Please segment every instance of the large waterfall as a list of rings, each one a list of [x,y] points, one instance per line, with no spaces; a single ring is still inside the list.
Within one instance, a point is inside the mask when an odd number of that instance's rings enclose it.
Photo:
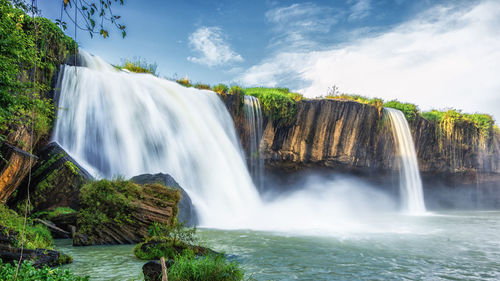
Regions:
[[[244,96],[244,108],[246,124],[246,131],[248,135],[246,136],[247,146],[248,163],[249,169],[255,184],[260,190],[263,185],[264,165],[260,150],[260,143],[263,132],[262,115],[260,103],[256,97],[250,96]]]
[[[214,227],[230,227],[237,225],[249,215],[251,211],[259,208],[260,200],[241,156],[239,143],[236,136],[232,119],[217,94],[212,92],[183,87],[175,82],[158,78],[148,74],[127,73],[116,69],[99,58],[81,52],[83,67],[65,66],[60,88],[59,108],[54,136],[55,140],[80,162],[100,177],[109,178],[120,176],[127,178],[144,173],[166,172],[173,176],[188,193],[196,207],[202,224]]]
[[[400,191],[403,210],[411,214],[416,214],[426,212],[424,201],[422,184],[420,176],[417,158],[415,147],[407,120],[402,112],[398,110],[390,108],[385,108],[386,111],[390,119],[393,135],[398,147],[398,153],[400,161]]]
[[[373,227],[375,214],[395,211],[395,203],[390,196],[373,188],[366,182],[340,175],[322,176],[309,175],[297,182],[297,188],[261,199],[248,171],[230,114],[217,94],[210,91],[184,87],[176,83],[147,74],[128,73],[116,69],[99,58],[82,52],[82,67],[65,66],[58,85],[60,89],[57,121],[53,138],[95,176],[102,178],[111,178],[119,176],[127,178],[141,174],[162,172],[172,175],[187,192],[195,205],[202,226],[218,228],[274,230],[285,231],[310,231],[324,233],[358,231],[386,231],[388,227]],[[248,109],[259,110],[255,100],[247,99]],[[252,118],[256,131],[260,131],[257,111]],[[256,143],[253,152],[258,153],[258,147]]]

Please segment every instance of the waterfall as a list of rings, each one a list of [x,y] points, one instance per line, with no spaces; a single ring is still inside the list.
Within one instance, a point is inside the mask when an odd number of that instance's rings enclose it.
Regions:
[[[261,190],[263,186],[264,165],[260,150],[260,142],[263,134],[262,121],[262,114],[259,100],[255,97],[251,96],[244,96],[244,102],[245,124],[247,136],[246,135],[247,148],[248,166],[255,185]]]
[[[195,205],[202,225],[223,228],[238,226],[250,215],[251,211],[259,208],[260,199],[244,163],[231,117],[217,94],[210,91],[184,87],[172,81],[158,78],[148,74],[127,73],[116,69],[99,58],[81,51],[82,67],[65,66],[60,86],[59,109],[53,138],[85,167],[102,178],[111,178],[121,176],[127,178],[141,174],[162,172],[172,175],[187,192]]]
[[[385,108],[386,113],[388,113],[391,124],[394,139],[398,146],[398,154],[400,161],[400,167],[399,171],[400,175],[400,191],[403,210],[411,214],[415,214],[422,213],[426,211],[423,195],[423,191],[415,148],[408,123],[403,113],[398,110],[390,108]]]

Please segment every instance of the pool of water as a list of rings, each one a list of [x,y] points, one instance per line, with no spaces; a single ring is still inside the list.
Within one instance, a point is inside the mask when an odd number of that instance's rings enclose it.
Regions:
[[[248,276],[258,280],[426,280],[500,280],[500,212],[454,212],[452,213],[435,213],[424,216],[386,215],[373,217],[369,224],[355,229],[337,230],[333,232],[311,229],[287,232],[266,232],[250,230],[230,230],[200,229],[199,233],[202,241],[215,250],[224,252],[232,259],[238,261],[245,270]],[[70,240],[59,240],[56,247],[74,257],[74,263],[66,266],[78,274],[91,276],[92,280],[141,280],[141,266],[146,263],[135,258],[132,251],[134,245],[77,247],[72,247]]]

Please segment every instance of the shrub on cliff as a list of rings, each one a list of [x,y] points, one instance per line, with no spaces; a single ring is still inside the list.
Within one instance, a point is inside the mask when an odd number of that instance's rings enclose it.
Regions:
[[[495,123],[491,115],[485,114],[478,114],[480,113],[472,114],[462,113],[460,110],[451,109],[444,111],[434,110],[422,113],[422,117],[428,120],[437,124],[444,130],[447,132],[452,129],[456,125],[463,125],[470,124],[474,126],[483,137],[488,137],[493,130]]]
[[[288,125],[294,119],[296,112],[296,102],[302,100],[303,96],[297,93],[289,92],[289,89],[285,88],[269,88],[258,87],[254,88],[245,88],[245,94],[254,96],[258,98],[261,104],[263,112],[270,120],[279,122],[283,125]]]
[[[384,103],[384,107],[387,107],[396,109],[402,111],[408,121],[412,121],[416,119],[416,118],[419,114],[419,110],[417,106],[415,104],[407,103],[403,103],[396,100],[393,100],[388,102]]]
[[[0,0],[0,50],[0,131],[14,128],[19,125],[34,126],[35,133],[39,136],[48,133],[51,127],[54,114],[54,108],[52,104],[46,97],[51,88],[52,78],[58,66],[68,54],[75,51],[77,47],[75,42],[64,34],[56,25],[46,18],[36,18],[36,29],[34,20],[21,10],[13,7],[10,1]],[[33,80],[35,65],[36,69],[35,85]],[[34,116],[34,124],[30,123]]]
[[[129,70],[129,71],[137,73],[147,73],[151,74],[155,76],[158,76],[157,69],[157,63],[149,63],[145,60],[140,58],[135,58],[132,60],[126,59],[121,66],[118,66],[118,68],[123,69]]]

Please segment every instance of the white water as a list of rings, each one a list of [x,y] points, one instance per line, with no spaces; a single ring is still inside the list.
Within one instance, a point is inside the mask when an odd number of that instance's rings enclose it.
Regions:
[[[127,178],[144,173],[156,173],[161,172],[171,174],[189,194],[199,215],[201,226],[228,229],[249,229],[287,231],[314,233],[379,232],[400,232],[405,230],[377,226],[372,223],[382,214],[395,211],[395,202],[391,197],[371,187],[364,182],[343,177],[308,177],[299,184],[301,190],[278,195],[270,200],[261,200],[244,162],[231,118],[220,98],[214,92],[183,87],[174,82],[157,78],[151,75],[130,73],[117,70],[98,58],[82,52],[82,57],[85,67],[65,67],[60,86],[59,109],[54,139],[84,166],[100,177],[109,178],[120,176]]]
[[[248,146],[247,150],[248,163],[249,169],[255,184],[259,189],[263,187],[264,165],[260,150],[260,143],[263,132],[262,115],[260,102],[256,97],[250,96],[244,96],[244,108],[246,124],[248,134],[247,139]]]
[[[403,211],[404,211],[410,214],[417,214],[424,213],[426,210],[424,201],[422,184],[420,176],[415,146],[413,141],[408,123],[403,113],[397,109],[387,108],[384,110],[388,113],[391,123],[392,130],[394,138],[398,146],[398,154],[400,161],[400,189]]]
[[[260,205],[260,200],[241,156],[240,149],[230,116],[217,94],[212,92],[183,87],[174,82],[157,78],[148,74],[136,74],[119,71],[99,58],[82,52],[81,56],[86,67],[65,67],[60,87],[59,110],[54,135],[54,139],[74,157],[101,177],[109,178],[119,176],[127,178],[141,174],[162,172],[171,174],[188,193],[197,209],[202,224],[214,227],[225,227],[237,225]]]

